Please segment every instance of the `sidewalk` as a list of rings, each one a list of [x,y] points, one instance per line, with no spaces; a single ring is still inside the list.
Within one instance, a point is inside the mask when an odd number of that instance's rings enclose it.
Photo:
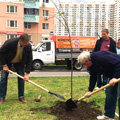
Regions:
[[[38,72],[35,71],[34,72],[30,72],[29,77],[61,77],[62,76],[71,77],[71,72],[40,72],[36,71]],[[73,72],[73,76],[79,76],[77,77],[82,76],[89,76],[89,73],[87,72]],[[9,77],[17,77],[15,75],[11,74],[9,74]]]

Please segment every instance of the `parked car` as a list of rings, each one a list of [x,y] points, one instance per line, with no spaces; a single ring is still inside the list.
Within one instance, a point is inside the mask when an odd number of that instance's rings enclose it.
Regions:
[[[32,48],[33,50],[35,46],[33,42],[33,41],[29,41],[30,45],[31,43]]]

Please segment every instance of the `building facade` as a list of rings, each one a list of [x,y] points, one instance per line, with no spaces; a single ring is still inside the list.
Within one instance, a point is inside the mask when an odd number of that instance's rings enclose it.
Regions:
[[[23,33],[28,33],[31,41],[33,41],[35,45],[41,41],[42,40],[47,40],[51,38],[54,34],[54,17],[55,11],[53,3],[50,2],[50,0],[12,0],[0,0],[0,8],[1,12],[0,17],[0,45],[2,45],[5,41],[6,40],[11,38],[18,37]]]
[[[24,14],[24,4],[22,0],[10,1],[8,0],[6,3],[5,0],[1,0],[3,1],[0,1],[0,12],[1,10],[0,17],[0,45],[2,45],[5,41],[7,39],[13,38],[18,36],[24,32],[24,16],[23,18]]]
[[[68,31],[69,31],[71,36],[101,36],[101,32],[102,28],[108,28],[109,30],[109,36],[116,40],[120,39],[120,0],[115,0],[115,3],[111,4],[107,4],[106,2],[59,2],[57,5],[58,10],[56,9],[55,11],[55,5],[50,1],[52,0],[0,0],[0,8],[1,12],[0,17],[0,45],[2,45],[6,39],[9,39],[14,37],[18,37],[23,33],[28,33],[31,41],[33,41],[35,45],[41,41],[42,40],[46,40],[50,39],[52,35],[68,36]],[[69,30],[65,27],[65,21],[68,25]],[[63,17],[63,18],[59,15],[60,11],[62,13]]]
[[[47,40],[51,38],[52,35],[53,37],[54,31],[54,16],[55,12],[54,5],[49,1],[51,0],[24,0],[24,32],[29,34],[30,38],[34,43],[35,45],[41,41],[42,40]]]
[[[116,40],[120,39],[120,0],[115,0],[115,15],[114,16],[115,22],[114,27],[115,25],[114,34],[115,32],[114,36],[115,40]]]
[[[107,3],[103,2],[61,2],[58,4],[58,8],[59,10],[64,12],[66,22],[68,23],[68,28],[69,26],[71,36],[101,36],[101,32],[102,28],[108,28],[110,32],[110,36],[113,37],[114,37],[114,12],[115,4],[108,5]],[[65,22],[63,22],[64,20],[58,15],[56,19],[55,29],[56,35],[60,35],[65,36],[63,35],[68,35],[68,32],[66,28],[63,24]]]

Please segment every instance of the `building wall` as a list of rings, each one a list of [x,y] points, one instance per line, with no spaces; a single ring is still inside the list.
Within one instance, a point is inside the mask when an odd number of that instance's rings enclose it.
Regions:
[[[34,23],[36,22],[31,23],[31,29],[25,29],[24,26],[24,4],[23,0],[9,0],[3,1],[5,0],[0,0],[0,12],[1,10],[0,19],[0,45],[4,43],[7,38],[7,36],[8,34],[13,35],[11,34],[17,35],[18,38],[22,33],[27,33],[31,36],[31,40],[33,41],[35,45],[41,41],[41,40],[45,38],[43,37],[48,37],[48,39],[50,39],[52,35],[53,37],[54,31],[54,17],[55,11],[53,3],[49,2],[51,3],[45,3],[45,6],[44,6],[41,4],[44,2],[40,1],[39,16],[39,23]],[[7,25],[7,20],[16,20],[18,24],[17,28],[8,28]],[[15,13],[7,13],[7,5],[16,6],[17,6],[17,11],[19,12]],[[43,14],[42,11],[44,10],[48,10],[49,12],[49,16],[48,20],[44,19],[46,18],[41,15]],[[47,30],[43,30],[42,27],[42,23],[49,23],[49,29]],[[52,30],[53,34],[50,33]]]
[[[24,14],[23,9],[24,11],[23,7],[24,9],[24,5],[23,3],[19,3],[5,2],[0,2],[0,12],[1,10],[0,17],[0,44],[3,44],[4,42],[7,38],[7,36],[6,38],[7,34],[18,34],[18,35],[24,32],[24,26],[23,28],[24,24]],[[17,28],[8,28],[7,25],[7,20],[16,20],[17,22]],[[7,13],[7,5],[12,6],[17,6],[17,13]]]
[[[109,35],[115,40],[114,36],[115,32],[114,33],[115,25],[114,27],[115,21],[114,17],[115,15],[115,4],[113,4],[109,6],[108,13],[108,25],[107,23],[108,27],[107,27],[109,30]]]
[[[45,7],[40,7],[39,12],[39,23],[31,23],[31,29],[24,29],[24,32],[27,33],[32,36],[31,40],[33,41],[36,46],[42,39],[43,41],[43,36],[47,35],[45,36],[49,38],[48,39],[52,38],[50,37],[54,35],[50,34],[51,30],[54,34],[54,15],[55,13],[54,8],[49,7],[51,8]],[[48,10],[49,11],[49,15],[47,21],[44,16],[43,18],[43,10]],[[47,30],[43,30],[42,27],[42,23],[49,23],[49,29]]]
[[[120,0],[115,0],[115,13],[114,17],[115,21],[114,26],[115,26],[114,33],[114,37],[116,41],[119,39],[120,39]]]

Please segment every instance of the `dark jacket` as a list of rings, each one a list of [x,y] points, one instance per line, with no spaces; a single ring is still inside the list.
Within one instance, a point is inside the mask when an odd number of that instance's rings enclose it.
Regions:
[[[110,37],[109,36],[110,40],[110,50],[109,51],[116,53],[117,53],[116,48],[116,42]],[[103,40],[102,36],[99,40],[97,40],[94,50],[94,52],[99,51],[100,51],[100,50]]]
[[[98,72],[105,75],[105,76],[111,78],[109,79],[116,78],[120,78],[120,56],[112,52],[108,51],[99,51],[91,53],[90,57],[93,64],[89,69],[90,71],[90,80],[89,87],[89,91],[93,91],[94,88],[97,80],[97,74]]]
[[[5,42],[0,49],[0,61],[2,64],[3,65],[10,63],[10,61],[14,58],[16,54],[17,46],[19,39],[20,38],[15,38],[7,40]],[[25,65],[25,71],[26,73],[30,73],[32,60],[32,52],[31,45],[29,44],[24,48],[22,60],[20,63],[22,67],[23,66],[24,67]]]

